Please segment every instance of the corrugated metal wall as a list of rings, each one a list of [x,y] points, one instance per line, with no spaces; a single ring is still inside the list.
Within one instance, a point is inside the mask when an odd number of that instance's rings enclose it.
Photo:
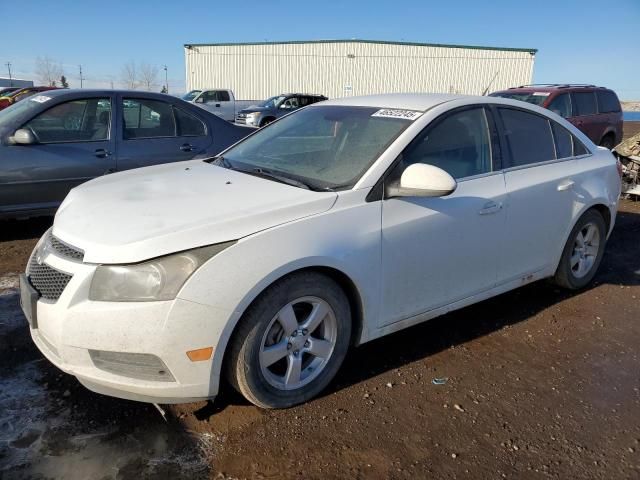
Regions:
[[[481,94],[488,86],[491,91],[532,82],[534,54],[527,51],[379,43],[351,42],[284,43],[225,45],[197,45],[185,47],[186,75],[187,89],[206,88],[231,88],[239,99],[261,99],[284,92],[320,93],[332,98],[354,95],[397,92],[427,92]]]

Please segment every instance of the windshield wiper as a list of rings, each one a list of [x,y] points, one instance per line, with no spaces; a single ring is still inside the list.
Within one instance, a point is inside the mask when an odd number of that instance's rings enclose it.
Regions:
[[[276,181],[308,190],[312,190],[310,185],[301,181],[272,172],[259,167],[249,169],[234,169],[236,170],[245,173],[265,178],[271,179]]]
[[[260,167],[245,169],[233,166],[227,159],[222,156],[217,156],[204,161],[214,165],[252,175],[276,181],[293,186],[310,190],[318,191],[318,189],[304,182],[266,170]]]

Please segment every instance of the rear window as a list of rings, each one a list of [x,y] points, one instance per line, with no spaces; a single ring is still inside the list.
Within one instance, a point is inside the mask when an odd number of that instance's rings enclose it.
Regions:
[[[596,102],[596,98],[594,92],[572,92],[573,102],[573,115],[578,116],[591,115],[597,113]]]
[[[597,91],[598,110],[601,113],[620,112],[621,110],[620,104],[616,95],[614,92],[607,90]]]
[[[489,96],[505,98],[522,101],[533,104],[538,105],[542,105],[550,94],[549,92],[530,92],[524,93],[496,92],[498,93],[493,93]]]

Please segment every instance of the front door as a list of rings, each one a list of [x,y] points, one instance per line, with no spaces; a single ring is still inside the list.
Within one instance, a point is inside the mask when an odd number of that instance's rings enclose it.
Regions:
[[[456,111],[438,119],[424,130],[402,155],[402,167],[418,162],[435,165],[449,172],[459,182],[456,191],[449,196],[438,198],[394,198],[382,200],[382,269],[383,281],[381,326],[405,319],[463,299],[491,288],[496,284],[498,250],[496,246],[504,234],[505,220],[505,188],[503,176],[492,154],[493,148],[490,112],[479,106]]]
[[[55,210],[72,188],[88,180],[115,171],[115,157],[114,136],[111,131],[112,119],[112,103],[109,97],[78,99],[60,103],[39,114],[21,127],[32,131],[37,142],[33,145],[3,145],[0,154],[2,165],[0,176],[0,212],[27,212]]]

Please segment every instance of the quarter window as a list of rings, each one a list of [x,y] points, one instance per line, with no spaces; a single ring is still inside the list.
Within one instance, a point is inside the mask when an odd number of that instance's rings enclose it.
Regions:
[[[171,104],[157,100],[143,99],[123,98],[123,115],[124,121],[123,136],[125,140],[129,139],[167,137],[172,137],[176,136],[176,127]]]
[[[597,113],[596,104],[596,98],[593,92],[575,92],[572,94],[573,98],[573,115],[578,116],[591,115]]]
[[[174,107],[175,117],[179,136],[203,136],[207,133],[204,124],[198,118],[178,108]]]
[[[601,113],[621,112],[621,107],[617,97],[614,92],[607,90],[597,91],[598,111]]]
[[[556,151],[556,155],[558,159],[567,158],[573,156],[573,146],[572,135],[564,128],[555,122],[551,122],[554,136]]]
[[[65,102],[57,105],[36,116],[23,127],[31,129],[40,143],[80,142],[109,140],[111,119],[111,101],[107,98],[93,98]]]
[[[522,166],[556,159],[550,124],[546,118],[535,114],[513,109],[499,108],[500,116],[504,126],[504,132],[510,152],[511,166]]]
[[[570,97],[567,93],[556,96],[551,102],[547,108],[557,114],[565,118],[571,117],[571,106]]]
[[[408,148],[403,155],[403,160],[405,164],[421,163],[433,165],[443,169],[455,178],[462,178],[489,172],[491,171],[491,146],[488,123],[484,108],[475,108],[451,114],[433,126],[426,129]]]

